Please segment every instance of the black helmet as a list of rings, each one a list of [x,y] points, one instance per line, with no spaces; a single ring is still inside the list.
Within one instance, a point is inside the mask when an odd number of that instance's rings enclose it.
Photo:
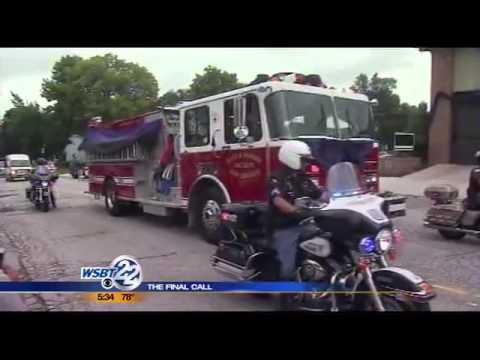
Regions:
[[[46,159],[42,158],[40,158],[37,160],[37,164],[40,165],[46,165],[47,163]]]

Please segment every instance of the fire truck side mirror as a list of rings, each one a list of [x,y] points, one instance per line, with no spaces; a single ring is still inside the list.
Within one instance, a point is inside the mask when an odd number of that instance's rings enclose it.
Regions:
[[[234,130],[234,135],[238,140],[242,141],[246,138],[247,138],[249,134],[249,130],[247,126],[243,126],[237,126]]]

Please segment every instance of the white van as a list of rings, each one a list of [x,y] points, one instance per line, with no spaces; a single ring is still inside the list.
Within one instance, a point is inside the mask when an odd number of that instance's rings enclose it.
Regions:
[[[15,179],[19,179],[20,178],[26,180],[28,179],[33,169],[31,163],[29,156],[24,154],[11,154],[6,156],[5,161],[6,159],[6,181],[11,181]]]

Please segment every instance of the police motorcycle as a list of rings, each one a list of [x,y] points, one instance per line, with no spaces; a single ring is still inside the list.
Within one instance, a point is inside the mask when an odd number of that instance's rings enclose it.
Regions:
[[[357,173],[352,163],[342,162],[331,166],[327,176],[327,190],[330,196],[329,203],[323,203],[307,198],[296,199],[295,205],[305,210],[306,217],[298,222],[302,229],[298,244],[296,281],[326,284],[321,291],[304,293],[286,293],[278,295],[280,308],[284,310],[329,311],[369,310],[374,311],[430,311],[430,301],[436,295],[428,282],[410,271],[402,268],[389,266],[385,256],[394,249],[395,242],[399,239],[400,233],[384,213],[384,199],[363,190]],[[212,265],[215,269],[245,281],[279,281],[275,255],[268,245],[268,239],[260,230],[267,207],[263,204],[254,203],[224,204],[220,217],[224,226],[224,237],[212,258]]]
[[[49,211],[51,207],[56,207],[56,201],[55,196],[53,192],[53,185],[58,179],[58,175],[46,174],[44,175],[37,175],[33,181],[31,187],[26,189],[26,198],[30,200],[34,204],[36,208],[45,212]]]

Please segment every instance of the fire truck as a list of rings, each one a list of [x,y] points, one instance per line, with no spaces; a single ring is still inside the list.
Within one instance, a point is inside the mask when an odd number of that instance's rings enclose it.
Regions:
[[[126,119],[105,123],[98,119],[90,123],[82,147],[88,154],[90,175],[88,192],[104,200],[106,209],[112,216],[119,216],[130,206],[138,206],[146,213],[162,216],[175,216],[180,212],[188,213],[189,226],[198,227],[209,242],[216,242],[216,231],[220,223],[219,215],[222,203],[239,202],[265,202],[267,198],[266,183],[271,173],[280,167],[277,154],[283,142],[293,139],[306,141],[320,165],[311,165],[307,172],[318,186],[324,186],[327,168],[338,161],[351,161],[357,164],[366,188],[373,192],[379,191],[379,147],[374,139],[375,127],[371,103],[365,95],[325,87],[318,76],[305,76],[294,73],[284,73],[264,78],[260,76],[249,85],[235,90],[204,98],[180,103],[173,107],[164,107],[152,112]]]

